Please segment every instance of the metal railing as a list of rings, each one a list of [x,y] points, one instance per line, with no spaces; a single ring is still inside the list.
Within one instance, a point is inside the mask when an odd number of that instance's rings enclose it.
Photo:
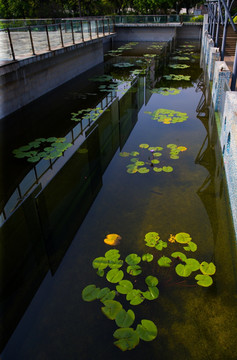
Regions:
[[[137,23],[137,24],[141,23],[145,24],[150,23],[154,24],[177,23],[190,22],[194,22],[194,18],[196,18],[196,16],[192,15],[178,15],[174,14],[172,15],[133,15],[115,16],[115,24],[125,24]]]
[[[53,24],[54,23],[48,24],[47,21],[44,25],[38,24],[20,27],[6,28],[0,30],[0,41],[1,45],[0,52],[0,60],[16,60],[51,51],[61,48],[108,35],[114,32],[114,22],[112,18],[97,18],[93,20],[67,20]]]

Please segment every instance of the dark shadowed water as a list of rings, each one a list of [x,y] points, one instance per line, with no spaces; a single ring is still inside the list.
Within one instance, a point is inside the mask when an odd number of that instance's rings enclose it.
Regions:
[[[74,145],[47,170],[34,186],[35,190],[12,214],[2,226],[1,238],[4,276],[1,297],[2,307],[1,311],[3,342],[2,360],[101,360],[106,358],[137,360],[146,358],[160,360],[236,360],[237,317],[236,270],[236,247],[223,166],[214,119],[209,103],[203,73],[199,63],[199,43],[189,41],[176,44],[176,50],[150,48],[151,43],[132,44],[118,57],[106,55],[104,63],[72,81],[8,118],[1,143],[6,155],[2,165],[4,172],[1,182],[3,204],[30,171],[26,184],[30,184],[35,170],[34,164],[13,157],[11,151],[39,137],[65,137]],[[152,301],[145,299],[140,305],[131,305],[124,295],[117,293],[114,300],[120,302],[126,311],[131,308],[135,315],[134,330],[143,318],[153,321],[157,327],[157,337],[149,342],[141,340],[134,349],[123,352],[114,345],[113,333],[118,328],[114,320],[110,320],[101,312],[102,302],[98,300],[87,302],[82,300],[82,291],[89,283],[101,288],[116,289],[117,284],[97,275],[91,261],[113,248],[118,249],[123,260],[131,253],[141,256],[147,253],[153,254],[153,262],[140,261],[142,273],[136,276],[127,273],[127,263],[123,264],[124,279],[131,281],[135,289],[147,290],[145,279],[149,274],[158,278],[159,297]],[[188,277],[179,277],[175,271],[176,261],[170,254],[181,250],[187,257],[215,264],[216,270],[211,287],[198,286],[194,277],[201,272],[195,271]],[[195,252],[184,250],[182,244],[168,242],[169,236],[180,232],[189,233],[197,247]],[[99,107],[104,111],[96,121],[85,119],[80,123],[71,120],[72,114],[84,109]],[[157,232],[168,245],[163,251],[147,246],[144,239],[147,232]],[[163,118],[163,122],[151,119],[157,109],[164,109],[187,113],[181,122],[172,123],[172,113],[167,113]],[[119,234],[122,238],[119,245],[113,247],[104,243],[104,238],[111,233]],[[163,254],[172,260],[171,267],[161,267],[156,263]],[[181,90],[175,95],[162,94],[154,90],[163,87]],[[169,80],[163,76],[171,74],[189,76],[190,80]],[[92,81],[92,78],[102,74],[112,75],[113,81]],[[148,68],[146,75],[131,75],[131,70]],[[42,174],[48,167],[45,160],[36,170]],[[191,66],[180,70],[168,65],[185,64]],[[116,67],[115,63],[133,63],[133,67]],[[171,155],[171,150],[175,145],[185,150]],[[108,92],[108,86],[116,81],[118,85]],[[126,167],[141,160],[144,164]],[[147,58],[145,66],[136,60],[143,61]],[[182,55],[186,60],[173,58]],[[148,53],[157,57],[144,57]],[[138,146],[147,143],[149,148]],[[150,147],[161,147],[153,151]],[[139,172],[140,167],[148,170]],[[115,44],[114,49],[122,45]]]

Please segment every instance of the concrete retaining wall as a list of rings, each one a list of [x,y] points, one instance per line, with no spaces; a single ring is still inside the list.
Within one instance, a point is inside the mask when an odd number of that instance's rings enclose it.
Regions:
[[[103,62],[103,39],[96,39],[87,42],[67,47],[36,56],[9,64],[0,68],[0,118],[4,117],[36,99],[96,65]]]

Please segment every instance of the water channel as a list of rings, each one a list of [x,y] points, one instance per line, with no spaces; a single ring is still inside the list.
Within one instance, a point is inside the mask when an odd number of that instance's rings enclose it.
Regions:
[[[2,160],[1,193],[2,206],[1,219],[1,248],[3,263],[1,306],[2,360],[99,360],[110,357],[116,360],[124,359],[197,360],[236,360],[237,314],[236,276],[237,272],[236,246],[222,159],[214,117],[200,63],[200,42],[182,41],[175,44],[155,43],[115,43],[105,50],[105,62],[39,99],[6,119],[2,127],[1,148],[6,157]],[[134,330],[138,327],[145,338],[150,336],[150,341],[146,341],[133,332],[122,343],[134,349],[123,351],[113,343],[117,340],[113,335],[118,328],[117,322],[106,317],[101,308],[105,306],[100,299],[85,301],[82,297],[83,290],[89,285],[110,289],[113,295],[112,304],[134,311],[135,319],[131,326]],[[55,158],[45,154],[38,158],[39,142],[50,148],[50,143],[70,143],[63,155]],[[117,287],[120,280],[128,280],[133,287],[149,294],[145,297],[140,293],[141,302],[133,306],[137,293],[130,298]],[[195,269],[187,276],[181,276],[176,270],[178,265],[184,268],[187,258],[195,259],[192,264],[205,262],[210,265],[206,270]],[[118,251],[124,263],[104,269],[102,264],[111,249],[118,250],[113,252],[112,262],[118,264]],[[113,247],[103,241],[108,234],[117,234],[122,238]],[[147,332],[141,326],[143,319],[152,321],[158,329]],[[124,276],[116,282],[107,275],[112,270],[115,277]],[[158,285],[149,283],[147,275],[158,279]],[[185,233],[178,242],[171,235]],[[195,278],[198,274],[203,277],[199,286]],[[156,240],[156,246],[152,245],[149,239]],[[188,233],[192,239],[185,242]],[[164,263],[157,261],[163,257]],[[18,155],[27,152],[28,156]]]

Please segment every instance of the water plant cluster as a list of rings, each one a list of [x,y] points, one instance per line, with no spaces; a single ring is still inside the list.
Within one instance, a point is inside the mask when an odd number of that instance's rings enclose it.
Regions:
[[[168,66],[175,69],[183,69],[191,67],[189,66],[191,65],[183,64],[169,64]]]
[[[190,81],[191,76],[189,75],[185,75],[179,74],[181,75],[173,74],[169,74],[167,75],[163,75],[163,77],[167,80],[171,80],[180,81],[184,80],[185,81]]]
[[[113,57],[116,56],[121,56],[123,52],[123,51],[132,49],[132,48],[138,44],[137,42],[129,42],[115,50],[109,50],[106,54],[106,55],[113,56]]]
[[[147,341],[153,341],[157,336],[157,326],[152,320],[142,319],[140,323],[137,323],[135,314],[133,310],[124,308],[122,304],[119,300],[126,302],[131,306],[135,306],[139,305],[145,301],[154,301],[159,297],[160,293],[158,286],[160,281],[164,281],[167,279],[158,279],[160,268],[170,268],[173,274],[174,286],[184,286],[186,280],[177,283],[176,276],[186,279],[193,275],[191,281],[193,286],[210,287],[213,282],[212,276],[217,271],[214,263],[204,261],[200,263],[197,259],[188,256],[182,251],[193,253],[197,251],[197,244],[193,242],[190,234],[183,232],[178,233],[175,235],[170,234],[168,241],[162,241],[158,232],[148,232],[145,236],[144,241],[145,245],[150,248],[150,252],[139,255],[135,253],[128,254],[123,261],[120,257],[119,249],[112,249],[105,252],[104,256],[96,257],[92,263],[92,267],[96,270],[97,275],[105,279],[113,288],[107,286],[100,288],[93,284],[87,285],[82,291],[82,299],[88,302],[99,300],[102,304],[101,311],[109,320],[114,320],[119,329],[114,331],[113,336],[115,339],[114,345],[123,351],[132,350],[139,344],[140,340]],[[142,263],[150,263],[154,261],[157,263],[157,267],[151,266],[151,273],[143,275]],[[142,274],[142,278],[138,282],[137,277]],[[166,255],[161,255],[162,250],[166,252]],[[170,273],[165,276],[170,278]]]
[[[173,167],[169,165],[162,164],[160,159],[163,154],[162,153],[163,147],[159,146],[149,146],[149,144],[140,144],[139,147],[141,150],[141,152],[136,151],[128,152],[120,152],[120,156],[125,158],[131,156],[130,160],[130,164],[127,165],[127,173],[132,174],[138,173],[143,174],[150,172],[151,168],[156,173],[164,172],[167,173],[173,171]],[[170,151],[169,155],[170,159],[179,159],[179,153],[187,150],[187,148],[183,146],[178,146],[174,144],[168,144],[167,147]]]
[[[49,138],[38,138],[28,144],[17,149],[13,150],[13,153],[16,158],[27,158],[27,162],[38,162],[42,158],[46,160],[54,159],[62,156],[65,150],[72,146],[72,143],[66,142],[66,138],[61,138],[51,137]]]
[[[82,119],[87,119],[92,121],[96,121],[103,111],[100,107],[95,107],[97,108],[92,108],[82,109],[80,110],[76,113],[71,113],[72,117],[71,120],[74,121],[78,122],[84,120]]]
[[[168,87],[161,87],[159,88],[153,88],[151,91],[151,93],[156,93],[164,96],[173,95],[177,95],[182,91],[179,89]]]
[[[151,115],[152,120],[155,120],[164,124],[173,124],[179,122],[183,122],[187,120],[189,118],[188,117],[187,113],[185,113],[173,110],[168,109],[164,109],[160,108],[161,109],[158,109],[153,112],[149,111],[145,111],[144,113]]]

